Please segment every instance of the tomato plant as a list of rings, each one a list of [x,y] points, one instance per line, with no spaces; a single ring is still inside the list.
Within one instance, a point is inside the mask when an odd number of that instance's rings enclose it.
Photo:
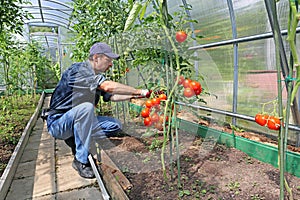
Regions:
[[[146,117],[145,119],[144,117],[144,125],[147,126],[151,126],[152,124],[151,118],[150,117]]]
[[[270,116],[267,122],[267,125],[269,129],[274,130],[279,130],[281,125],[280,124],[280,120],[279,118],[274,116]]]
[[[176,32],[176,38],[177,42],[181,43],[185,41],[187,37],[187,33],[186,32],[181,30],[181,31]]]
[[[255,118],[255,122],[260,125],[263,126],[265,126],[267,123],[269,116],[268,114],[263,114],[259,113],[257,114],[256,114]]]
[[[140,113],[143,118],[149,117],[150,113],[150,109],[146,107],[146,108],[141,111],[141,113]]]

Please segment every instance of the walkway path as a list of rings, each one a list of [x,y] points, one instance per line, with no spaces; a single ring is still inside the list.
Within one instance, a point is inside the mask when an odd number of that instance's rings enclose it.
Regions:
[[[96,179],[85,179],[80,177],[77,172],[72,167],[73,156],[69,147],[61,140],[56,140],[47,133],[46,122],[43,122],[40,117],[36,123],[35,127],[34,127],[24,151],[8,193],[5,200],[21,200],[25,199],[44,200],[81,200],[102,200],[102,194],[98,186]],[[49,103],[50,97],[46,97],[44,103],[43,107],[47,107]]]

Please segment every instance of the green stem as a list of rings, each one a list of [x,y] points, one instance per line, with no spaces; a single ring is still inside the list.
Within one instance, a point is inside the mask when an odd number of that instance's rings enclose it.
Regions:
[[[178,77],[173,87],[170,92],[169,96],[168,100],[167,99],[164,111],[165,116],[168,110],[170,100],[169,99],[172,99],[172,97],[178,85],[179,78],[180,74],[180,64],[179,59],[178,50],[172,38],[169,33],[167,26],[165,22],[165,16],[163,13],[163,7],[165,0],[164,1],[160,1],[159,7],[160,11],[160,18],[161,24],[167,38],[170,43],[175,55],[176,66],[177,76]],[[164,140],[162,145],[161,158],[162,167],[164,178],[167,179],[166,170],[164,159],[165,150],[167,142],[169,131],[164,130]],[[170,126],[169,124],[168,129],[169,130],[171,125]]]

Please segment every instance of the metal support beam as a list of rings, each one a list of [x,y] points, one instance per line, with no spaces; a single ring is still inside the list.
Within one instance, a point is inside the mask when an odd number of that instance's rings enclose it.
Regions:
[[[233,86],[233,96],[232,109],[233,113],[237,113],[237,108],[238,90],[238,43],[233,43],[233,56],[234,64],[233,62],[234,72],[233,79],[234,77]],[[232,35],[233,39],[237,39],[237,32],[235,16],[233,6],[232,0],[227,0],[227,3],[229,11],[232,28]],[[235,127],[236,123],[236,118],[232,118],[232,123]]]

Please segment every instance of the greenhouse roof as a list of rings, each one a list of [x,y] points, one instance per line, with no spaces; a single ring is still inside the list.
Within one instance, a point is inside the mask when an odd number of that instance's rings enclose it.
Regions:
[[[29,41],[32,39],[39,42],[48,48],[56,47],[58,43],[59,39],[59,33],[58,27],[62,27],[66,29],[71,29],[72,25],[72,22],[70,18],[73,10],[72,4],[72,0],[30,0],[30,3],[21,5],[22,9],[28,12],[32,17],[29,19],[25,20],[25,24],[27,28],[26,34]],[[44,32],[36,32],[31,31],[31,27],[45,27],[49,29]]]
[[[31,4],[22,5],[22,8],[30,13],[33,17],[33,18],[25,21],[25,24],[26,23],[33,26],[44,26],[53,27],[62,26],[69,29],[72,22],[70,21],[70,17],[73,9],[71,5],[72,1],[70,0],[30,0]]]

